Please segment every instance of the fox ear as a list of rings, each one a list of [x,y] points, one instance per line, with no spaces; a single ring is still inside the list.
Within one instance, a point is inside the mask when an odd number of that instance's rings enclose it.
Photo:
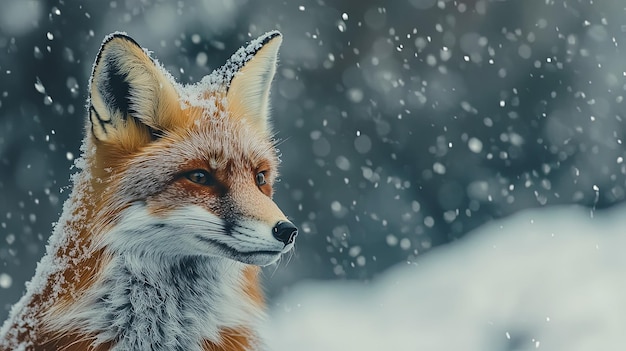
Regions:
[[[120,33],[116,33],[107,37],[104,41],[97,56],[90,81],[89,117],[91,125],[91,130],[95,138],[101,141],[119,142],[130,141],[136,142],[152,140],[161,131],[169,129],[171,122],[166,119],[171,116],[169,112],[178,100],[178,96],[169,77],[164,72],[132,38]]]
[[[276,70],[278,50],[282,41],[282,36],[277,30],[266,34],[251,42],[246,48],[242,48],[232,56],[224,67],[231,72],[232,76],[227,93],[228,107],[233,117],[237,118],[246,119],[261,131],[269,133],[271,129],[269,118],[269,91]]]

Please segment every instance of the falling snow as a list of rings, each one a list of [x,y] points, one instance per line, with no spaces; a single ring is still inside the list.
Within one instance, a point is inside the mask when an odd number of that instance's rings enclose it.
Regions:
[[[413,0],[398,2],[336,4],[316,1],[276,2],[215,1],[139,2],[116,1],[46,4],[40,0],[8,0],[0,12],[0,106],[0,199],[0,228],[0,321],[21,294],[45,248],[50,231],[70,190],[69,174],[74,173],[84,126],[85,106],[91,63],[103,36],[118,29],[130,33],[182,83],[196,82],[216,68],[242,43],[277,28],[285,35],[272,92],[272,118],[281,160],[280,180],[275,186],[275,200],[302,231],[293,257],[270,270],[266,284],[272,305],[290,287],[308,279],[372,281],[392,267],[414,263],[443,250],[438,266],[455,259],[444,254],[448,244],[474,237],[471,230],[529,208],[580,205],[593,221],[626,199],[625,124],[626,66],[622,50],[626,29],[621,3],[571,0],[538,2]],[[499,336],[500,349],[549,349],[549,341],[528,331],[484,323],[481,328]],[[407,293],[406,305],[427,306],[430,298]],[[414,273],[417,282],[448,274],[431,266],[431,273]],[[547,311],[538,311],[537,320],[549,318],[552,324],[559,320]],[[512,249],[497,259],[504,261],[521,253]],[[473,285],[459,283],[457,290],[472,289]],[[520,275],[531,274],[522,265],[517,267]]]
[[[279,298],[272,312],[272,322],[266,327],[274,350],[331,351],[348,350],[372,351],[385,350],[466,350],[471,351],[538,350],[582,351],[591,349],[616,350],[626,347],[621,326],[626,325],[624,313],[626,286],[621,278],[626,260],[621,251],[626,242],[623,214],[626,209],[623,204],[597,220],[590,218],[582,208],[554,208],[528,211],[483,227],[460,241],[423,257],[414,264],[401,264],[367,284],[355,282],[305,282]],[[359,247],[349,249],[352,256],[361,252]],[[559,251],[559,260],[554,259],[554,251]],[[301,330],[316,330],[309,334]]]

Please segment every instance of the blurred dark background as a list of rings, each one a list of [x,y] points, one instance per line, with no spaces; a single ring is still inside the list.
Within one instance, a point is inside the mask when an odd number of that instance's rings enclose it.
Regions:
[[[214,70],[248,40],[274,28],[283,32],[285,38],[273,90],[273,118],[282,143],[282,178],[277,187],[276,201],[302,230],[294,256],[267,270],[267,287],[271,297],[303,279],[371,279],[392,265],[415,260],[417,256],[461,237],[481,224],[526,208],[564,204],[582,204],[594,211],[624,201],[626,181],[624,123],[626,4],[622,1],[485,1],[404,0],[400,1],[280,1],[224,0],[170,1],[142,0],[87,1],[5,0],[0,6],[0,321],[24,290],[24,282],[32,276],[70,187],[69,176],[82,139],[88,76],[102,38],[114,30],[126,31],[157,58],[181,83],[192,83]]]

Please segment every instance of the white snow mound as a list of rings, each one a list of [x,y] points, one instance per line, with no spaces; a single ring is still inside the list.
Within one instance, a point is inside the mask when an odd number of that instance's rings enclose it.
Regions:
[[[311,282],[299,284],[278,299],[271,313],[272,320],[266,332],[272,343],[271,350],[327,351],[434,350],[496,351],[549,350],[555,351],[626,350],[626,238],[626,206],[619,206],[607,211],[598,211],[592,215],[588,209],[573,207],[529,210],[480,228],[455,244],[433,250],[415,264],[395,267],[369,285],[355,282]]]

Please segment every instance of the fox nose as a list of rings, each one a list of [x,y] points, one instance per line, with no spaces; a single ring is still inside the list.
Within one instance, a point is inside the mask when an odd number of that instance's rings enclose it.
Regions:
[[[273,228],[273,236],[278,240],[282,242],[286,245],[293,243],[298,233],[298,229],[295,225],[288,221],[279,221]]]

